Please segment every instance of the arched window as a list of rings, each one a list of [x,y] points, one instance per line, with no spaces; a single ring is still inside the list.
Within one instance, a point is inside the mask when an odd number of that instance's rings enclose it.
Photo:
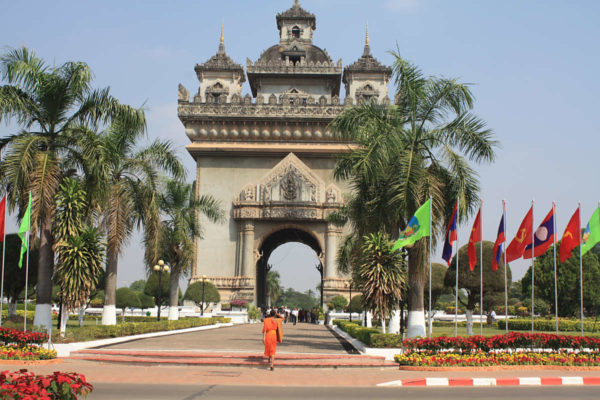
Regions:
[[[298,26],[294,26],[292,29],[292,37],[295,38],[300,38],[300,34],[301,32],[299,27]]]

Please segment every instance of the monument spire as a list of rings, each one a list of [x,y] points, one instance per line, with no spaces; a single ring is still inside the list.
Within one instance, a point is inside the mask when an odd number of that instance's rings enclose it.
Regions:
[[[366,24],[366,29],[365,44],[363,54],[363,56],[369,56],[370,54],[370,42],[368,26],[368,21]]]
[[[220,42],[219,46],[218,53],[223,54],[225,53],[224,38],[224,23],[222,20],[221,29]]]

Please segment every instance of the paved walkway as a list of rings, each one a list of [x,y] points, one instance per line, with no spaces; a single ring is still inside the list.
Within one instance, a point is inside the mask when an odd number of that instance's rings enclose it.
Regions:
[[[185,333],[159,337],[136,340],[102,347],[106,349],[149,350],[223,351],[234,351],[262,353],[264,349],[262,338],[262,324],[244,324],[212,330]],[[305,323],[299,323],[295,326],[289,323],[283,325],[284,337],[283,343],[277,345],[277,353],[314,353],[337,354],[348,354],[343,342],[329,329],[325,326]]]

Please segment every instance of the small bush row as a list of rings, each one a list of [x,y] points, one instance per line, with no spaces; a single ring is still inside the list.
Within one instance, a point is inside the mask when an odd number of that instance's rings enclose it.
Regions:
[[[371,340],[372,335],[376,334],[380,334],[379,330],[372,328],[363,327],[356,323],[342,320],[334,320],[333,323],[341,329],[346,332],[351,336],[359,340],[366,345],[371,345]]]
[[[4,345],[0,347],[0,360],[45,360],[52,359],[56,358],[57,354],[55,350],[50,350],[39,347],[34,345],[24,346],[20,346],[10,345],[8,346]]]
[[[531,330],[531,318],[516,318],[508,320],[508,330],[523,331]],[[534,329],[537,331],[554,331],[556,328],[555,323],[555,319],[549,319],[541,318],[539,319],[534,319]],[[559,318],[559,331],[570,331],[575,332],[580,331],[581,326],[579,320],[569,319],[563,319]],[[595,323],[592,319],[584,320],[584,331],[591,332],[594,328]],[[506,321],[502,319],[497,321],[499,329],[505,329],[506,325]],[[600,324],[596,324],[596,329],[600,329]]]
[[[24,332],[20,330],[8,328],[4,328],[0,327],[0,342],[4,344],[14,344],[20,346],[24,346],[34,344],[42,344],[48,340],[48,335],[44,333],[35,332],[27,331]]]
[[[411,353],[397,355],[393,358],[401,365],[441,367],[456,366],[487,366],[510,365],[550,365],[573,366],[600,366],[600,355],[597,353],[567,353],[563,352],[553,353],[527,352],[514,352],[510,353],[506,352],[494,353],[478,352],[473,354],[465,354],[449,353],[433,354]]]

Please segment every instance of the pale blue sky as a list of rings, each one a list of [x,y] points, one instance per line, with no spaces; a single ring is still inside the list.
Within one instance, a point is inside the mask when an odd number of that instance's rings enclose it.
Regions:
[[[502,146],[494,165],[478,167],[483,187],[485,239],[494,240],[500,216],[502,198],[508,200],[508,234],[511,239],[533,197],[536,201],[535,218],[539,223],[550,208],[552,199],[558,201],[558,226],[561,234],[578,201],[582,202],[583,220],[587,221],[600,197],[596,166],[600,142],[600,54],[597,47],[600,34],[600,1],[529,1],[305,0],[300,4],[318,17],[314,43],[326,49],[334,60],[341,59],[346,66],[362,55],[365,21],[369,22],[372,53],[384,63],[392,63],[387,51],[398,48],[403,56],[420,66],[426,74],[454,77],[474,84],[473,91],[477,99],[475,110],[495,132]],[[95,74],[97,87],[111,86],[112,93],[123,102],[136,106],[147,105],[149,137],[169,138],[177,143],[193,180],[193,161],[183,149],[188,140],[176,115],[177,84],[181,82],[193,93],[198,86],[193,67],[211,57],[217,50],[221,21],[224,21],[227,54],[243,66],[247,57],[255,61],[262,51],[278,41],[275,14],[291,7],[293,0],[110,1],[94,2],[58,1],[36,1],[20,2],[3,0],[0,5],[4,17],[0,30],[0,46],[28,46],[48,61],[59,64],[71,59],[89,63]],[[312,288],[318,283],[311,252],[299,245],[279,248],[272,260],[281,260],[278,266],[285,286],[293,286],[301,290]],[[139,236],[132,239],[119,268],[119,285],[127,284],[143,276]],[[518,261],[512,265],[517,278],[523,276],[525,264]],[[460,240],[464,245],[469,234],[471,222],[460,229]],[[0,134],[4,135],[14,128],[1,125]]]

